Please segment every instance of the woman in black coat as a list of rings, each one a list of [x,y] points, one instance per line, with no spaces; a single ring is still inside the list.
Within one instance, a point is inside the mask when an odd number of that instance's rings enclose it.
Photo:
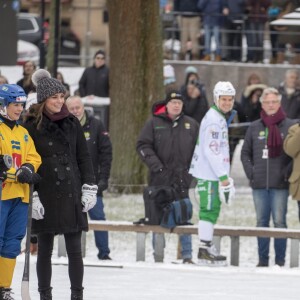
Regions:
[[[87,216],[86,212],[94,206],[96,202],[97,187],[95,181],[92,164],[88,151],[86,141],[80,124],[76,117],[70,115],[64,103],[65,88],[59,81],[51,77],[47,71],[40,69],[34,73],[33,80],[37,88],[37,103],[31,106],[25,118],[25,125],[35,143],[37,151],[42,156],[42,164],[39,170],[39,174],[42,178],[36,188],[33,201],[33,215],[32,232],[38,235],[37,273],[40,298],[45,300],[52,299],[51,290],[51,258],[53,247],[53,242],[55,234],[64,234],[69,261],[69,275],[71,283],[71,299],[82,299],[83,295],[83,266],[81,250],[81,233],[88,230]]]

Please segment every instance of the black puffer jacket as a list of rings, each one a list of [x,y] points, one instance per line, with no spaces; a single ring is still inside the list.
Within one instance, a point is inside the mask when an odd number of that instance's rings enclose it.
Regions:
[[[82,127],[85,135],[89,151],[92,161],[97,184],[100,180],[108,181],[110,174],[112,159],[112,147],[111,142],[102,122],[86,112],[86,116],[87,118],[85,123]],[[102,197],[102,192],[98,189],[98,194]]]
[[[176,190],[178,197],[183,198],[188,196],[188,191],[192,178],[188,172],[194,149],[198,135],[198,131],[199,127],[197,122],[193,119],[182,114],[176,120],[172,121],[165,113],[165,104],[162,102],[153,105],[153,117],[147,121],[141,132],[137,142],[137,151],[144,163],[148,166],[150,174],[149,182],[149,186],[157,186],[161,185],[172,186]]]
[[[260,118],[259,120],[252,122],[247,131],[241,153],[241,160],[247,177],[250,181],[250,184],[253,189],[266,189],[270,188],[279,189],[288,189],[288,180],[291,170],[291,158],[282,151],[282,153],[279,157],[264,159],[262,158],[263,150],[266,144],[265,133],[265,127]],[[294,124],[293,120],[287,118],[278,125],[283,140],[286,137],[289,127]]]
[[[79,92],[81,97],[86,97],[84,96],[92,95],[100,97],[109,97],[109,70],[106,65],[101,66],[103,67],[97,68],[94,66],[86,68],[79,82]]]
[[[57,122],[50,121],[45,115],[43,118],[41,129],[37,130],[32,118],[28,119],[24,125],[29,132],[35,144],[36,149],[42,158],[42,164],[38,171],[42,179],[36,187],[40,199],[45,209],[44,219],[40,220],[33,220],[32,227],[33,233],[49,232],[54,233],[63,233],[76,232],[82,230],[88,231],[87,214],[82,212],[81,195],[81,188],[83,183],[95,184],[95,178],[92,169],[92,165],[86,142],[81,125],[78,120],[71,115]]]

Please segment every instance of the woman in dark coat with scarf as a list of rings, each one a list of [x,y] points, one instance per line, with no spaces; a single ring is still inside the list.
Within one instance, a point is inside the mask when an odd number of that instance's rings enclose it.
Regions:
[[[51,258],[55,234],[64,234],[69,262],[69,275],[71,283],[71,299],[83,299],[83,266],[81,248],[81,233],[88,230],[87,216],[86,212],[94,206],[96,202],[97,187],[95,181],[92,164],[88,151],[86,141],[80,124],[76,117],[70,114],[64,103],[65,88],[59,81],[53,78],[46,70],[40,69],[33,74],[33,81],[37,88],[37,103],[31,106],[25,118],[24,125],[29,132],[35,144],[37,151],[42,157],[42,164],[39,170],[39,174],[42,178],[36,189],[33,199],[33,215],[32,232],[38,235],[38,245],[37,268],[38,286],[40,294],[40,299],[47,300],[52,299],[51,289]]]

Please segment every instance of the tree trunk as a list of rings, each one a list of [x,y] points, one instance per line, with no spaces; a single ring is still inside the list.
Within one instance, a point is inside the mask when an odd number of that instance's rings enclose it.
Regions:
[[[113,161],[111,179],[116,188],[131,187],[128,191],[133,192],[135,186],[146,183],[147,179],[147,169],[142,164],[135,150],[136,141],[142,127],[150,115],[152,104],[163,97],[163,65],[161,23],[159,12],[159,1],[131,0],[108,0],[110,49],[110,96],[111,100],[110,113],[110,133],[113,146]]]

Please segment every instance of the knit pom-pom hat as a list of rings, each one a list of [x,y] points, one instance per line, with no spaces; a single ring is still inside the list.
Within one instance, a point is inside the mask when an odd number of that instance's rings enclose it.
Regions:
[[[47,70],[43,69],[38,69],[40,70],[35,71],[32,76],[32,81],[35,86],[36,86],[37,98],[37,102],[40,103],[44,101],[48,98],[56,94],[61,93],[65,94],[66,93],[66,89],[65,88],[60,81],[54,78],[53,77],[52,79],[50,74]]]

